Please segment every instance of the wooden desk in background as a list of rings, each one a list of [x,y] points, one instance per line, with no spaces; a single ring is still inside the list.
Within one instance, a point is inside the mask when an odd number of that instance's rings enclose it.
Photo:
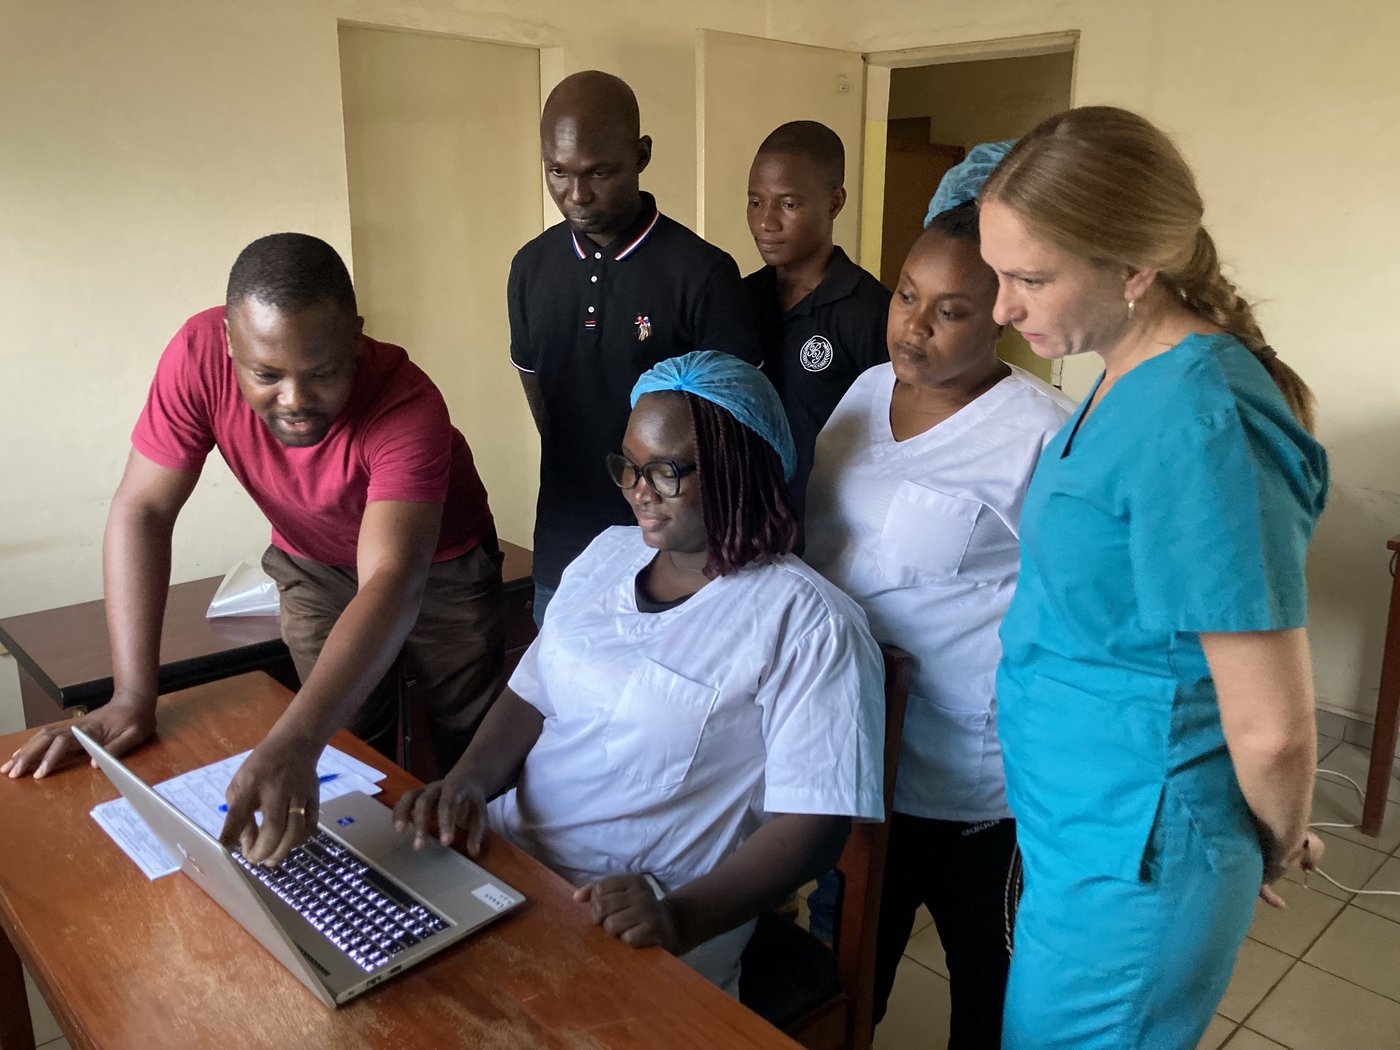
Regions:
[[[180,874],[150,882],[89,817],[91,807],[117,794],[103,774],[83,764],[41,780],[0,781],[0,1038],[0,1050],[33,1050],[20,962],[30,971],[73,1048],[333,1048],[537,1050],[797,1048],[797,1044],[659,949],[632,949],[590,924],[567,883],[497,836],[489,837],[484,866],[528,896],[524,908],[335,1011],[327,1010],[192,882]],[[284,689],[257,673],[201,686],[160,701],[159,739],[128,756],[128,765],[152,783],[253,746],[288,701]],[[338,733],[335,745],[388,773],[380,800],[391,803],[416,782],[353,737]],[[0,738],[0,754],[14,750],[27,733]]]
[[[1391,596],[1383,653],[1375,722],[1361,828],[1364,834],[1378,835],[1382,828],[1395,755],[1400,716],[1400,577],[1395,568],[1400,555],[1400,534],[1388,540],[1387,547],[1390,552],[1392,581]]]
[[[17,659],[26,726],[33,727],[73,716],[76,708],[88,709],[106,702],[112,694],[112,668],[103,600],[98,600],[56,609],[0,619],[0,641]],[[159,687],[162,694],[253,671],[265,671],[290,688],[297,688],[297,676],[274,616],[207,619],[205,613],[222,577],[211,577],[170,587],[162,634]],[[533,637],[531,551],[502,540],[507,607],[507,647],[516,659]]]
[[[111,656],[105,614],[105,602],[97,600],[0,620],[0,640],[17,660],[26,726],[37,726],[74,716],[75,708],[89,709],[109,701],[113,689]],[[297,681],[287,648],[281,640],[277,616],[206,618],[205,613],[222,577],[211,577],[170,587],[161,637],[159,689],[162,694],[252,671],[265,671],[291,687]]]

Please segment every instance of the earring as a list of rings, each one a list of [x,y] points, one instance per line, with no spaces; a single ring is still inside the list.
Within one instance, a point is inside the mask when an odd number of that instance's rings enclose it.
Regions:
[[[1135,307],[1135,300],[1131,299],[1127,301],[1127,311],[1129,320],[1133,319]]]

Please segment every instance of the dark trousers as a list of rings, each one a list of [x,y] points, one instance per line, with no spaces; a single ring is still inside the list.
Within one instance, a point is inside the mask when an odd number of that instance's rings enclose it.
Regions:
[[[445,774],[461,755],[501,687],[504,668],[504,608],[500,555],[494,536],[466,554],[431,566],[417,621],[406,638],[400,658],[406,673],[414,679],[428,717],[433,748],[441,773]],[[290,556],[276,547],[269,547],[263,556],[263,568],[278,586],[281,631],[303,683],[307,680],[330,631],[358,590],[357,571]],[[391,669],[345,726],[389,758],[395,757],[398,723],[399,672]]]
[[[1014,820],[1009,819],[973,824],[926,819],[895,812],[892,816],[888,855],[877,937],[874,1016],[876,1023],[884,1017],[899,962],[907,944],[920,903],[928,907],[946,954],[952,1005],[949,1050],[1000,1050],[1003,1006],[1010,960],[1009,929],[1020,894]]]

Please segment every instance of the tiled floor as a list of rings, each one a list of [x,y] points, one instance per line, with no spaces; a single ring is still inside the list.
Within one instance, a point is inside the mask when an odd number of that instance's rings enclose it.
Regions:
[[[1293,874],[1283,892],[1289,907],[1281,912],[1260,906],[1223,1001],[1200,1046],[1201,1050],[1400,1050],[1400,897],[1355,897],[1314,876],[1306,887]],[[941,1050],[947,1043],[950,1002],[942,949],[926,913],[922,913],[901,965],[887,1015],[876,1031],[875,1050]],[[1374,840],[1354,830],[1321,830],[1329,850],[1321,867],[1347,887],[1400,891],[1400,780],[1393,780],[1383,836]],[[1319,777],[1315,821],[1359,823],[1361,802],[1346,782],[1326,783]],[[1320,737],[1320,767],[1344,773],[1364,785],[1369,753],[1364,748]]]
[[[26,988],[28,996],[35,1042],[39,1050],[69,1050],[68,1041],[63,1037],[57,1024],[42,997],[26,974]]]
[[[1314,876],[1307,888],[1292,874],[1284,891],[1289,907],[1281,912],[1260,906],[1227,992],[1199,1048],[1206,1050],[1400,1050],[1400,897],[1361,897],[1342,891]],[[886,1018],[876,1031],[875,1050],[934,1050],[946,1046],[950,1006],[947,975],[938,934],[923,911],[897,976]],[[1383,837],[1374,840],[1353,830],[1322,831],[1329,848],[1322,868],[1347,887],[1400,890],[1400,780],[1393,781]],[[1324,784],[1320,778],[1314,817],[1319,821],[1358,823],[1361,803],[1345,783]],[[1351,744],[1320,738],[1321,767],[1342,772],[1364,784],[1368,751]],[[67,1050],[67,1044],[42,999],[30,988],[36,1041],[42,1050]]]

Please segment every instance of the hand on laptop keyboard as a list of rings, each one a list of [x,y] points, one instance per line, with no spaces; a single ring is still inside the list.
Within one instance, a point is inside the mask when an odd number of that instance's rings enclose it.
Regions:
[[[363,970],[370,972],[448,925],[445,919],[363,863],[355,854],[319,830],[303,845],[292,852],[283,865],[274,869],[251,863],[237,852],[232,855],[253,876],[312,925]]]
[[[267,738],[252,753],[234,775],[226,792],[228,811],[219,839],[228,849],[238,847],[249,862],[271,866],[279,865],[290,851],[309,837],[316,830],[319,806],[319,787],[315,765],[322,747],[285,746]],[[262,812],[261,826],[254,819],[254,811]]]

